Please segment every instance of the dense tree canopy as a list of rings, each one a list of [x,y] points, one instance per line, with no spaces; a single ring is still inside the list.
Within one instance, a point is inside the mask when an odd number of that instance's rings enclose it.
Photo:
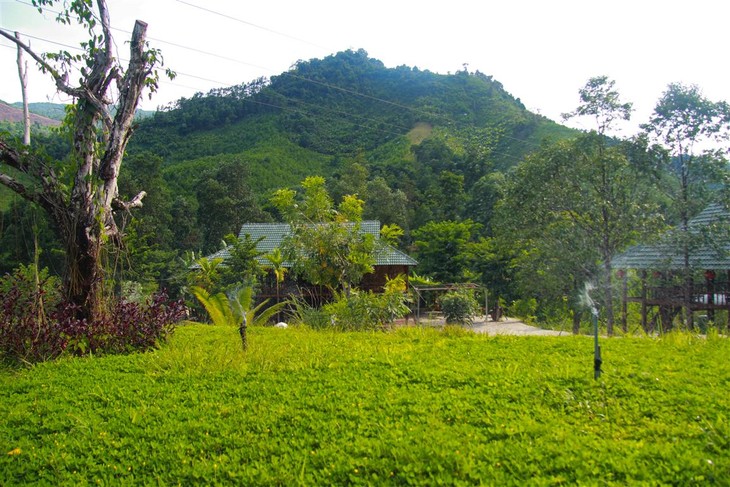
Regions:
[[[727,184],[730,180],[727,156],[727,141],[730,136],[730,106],[725,102],[714,102],[706,98],[697,87],[674,83],[669,85],[657,104],[648,123],[643,126],[648,136],[663,146],[670,157],[664,159],[666,166],[664,173],[666,183],[661,187],[677,220],[677,231],[673,232],[674,244],[684,261],[684,306],[685,322],[692,326],[692,315],[690,308],[692,276],[689,261],[692,250],[712,242],[713,235],[703,236],[690,232],[689,221],[711,201],[721,200],[727,205],[729,201]],[[719,149],[716,144],[725,142],[724,149]]]

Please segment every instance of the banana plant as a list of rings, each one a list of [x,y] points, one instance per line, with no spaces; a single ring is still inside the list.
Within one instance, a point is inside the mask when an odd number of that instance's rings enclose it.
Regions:
[[[212,295],[202,287],[192,286],[191,291],[205,308],[213,324],[221,326],[238,326],[241,337],[243,349],[247,350],[248,346],[247,337],[247,326],[261,326],[265,324],[287,304],[286,302],[278,303],[266,308],[269,300],[265,300],[254,307],[253,290],[252,286],[245,286],[235,289],[228,295],[222,292]]]

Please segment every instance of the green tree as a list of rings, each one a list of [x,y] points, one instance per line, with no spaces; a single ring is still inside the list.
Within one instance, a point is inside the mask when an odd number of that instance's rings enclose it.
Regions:
[[[332,183],[332,196],[336,199],[340,199],[348,194],[352,194],[364,197],[366,193],[367,189],[368,174],[367,163],[364,158],[364,154],[360,151],[355,159],[347,162],[343,168],[341,176]]]
[[[246,235],[241,239],[232,234],[228,234],[224,239],[226,243],[229,256],[222,265],[220,283],[221,289],[225,291],[242,286],[253,286],[263,271],[257,259],[264,254],[256,248],[263,237],[257,240],[253,240],[250,235]]]
[[[54,269],[61,269],[63,264],[63,251],[61,245],[49,224],[47,214],[36,205],[18,197],[13,197],[7,209],[0,212],[0,275],[10,272],[22,264],[33,262],[35,258],[34,254],[35,248],[41,249],[39,266]]]
[[[202,248],[203,244],[202,230],[198,222],[197,202],[194,196],[186,196],[178,194],[174,197],[172,207],[170,213],[174,224],[172,228],[173,240],[176,246],[181,250],[194,251]]]
[[[204,289],[210,293],[214,293],[220,283],[222,269],[223,259],[219,258],[209,259],[205,257],[200,257],[193,263],[196,265],[194,270],[188,274],[188,288],[196,287]]]
[[[177,248],[172,230],[174,221],[172,216],[173,204],[172,193],[161,173],[163,161],[159,156],[146,152],[127,157],[122,178],[120,178],[119,190],[122,195],[135,195],[144,188],[155,188],[155,191],[146,196],[144,206],[135,212],[135,218],[128,222],[124,228],[125,236],[122,263],[124,268],[121,274],[121,279],[130,280],[155,287],[169,280],[172,270],[169,264],[176,258]]]
[[[286,260],[280,248],[277,247],[264,257],[269,261],[272,272],[273,272],[276,285],[276,299],[277,305],[280,301],[280,288],[285,279],[288,268],[284,266]],[[277,314],[277,318],[279,321],[279,314]]]
[[[626,102],[622,103],[620,99],[620,94],[615,89],[615,82],[604,75],[590,78],[584,87],[579,90],[580,104],[574,111],[563,114],[563,118],[567,119],[579,116],[594,118],[597,126],[597,131],[600,136],[605,136],[616,120],[629,120],[633,109],[631,103]]]
[[[614,255],[636,239],[648,226],[651,216],[655,214],[646,182],[638,168],[628,156],[627,144],[609,144],[607,133],[615,120],[629,118],[631,106],[627,103],[621,103],[613,82],[604,76],[590,79],[580,93],[581,102],[578,108],[567,116],[591,116],[595,118],[598,130],[548,145],[527,157],[510,176],[502,210],[505,220],[503,231],[511,231],[515,237],[528,244],[524,248],[541,253],[546,262],[563,262],[559,255],[549,259],[547,252],[570,252],[575,257],[586,258],[579,265],[566,267],[565,281],[577,286],[583,269],[593,269],[596,261],[602,262],[601,278],[607,333],[614,334],[613,290],[611,261]]]
[[[404,229],[408,229],[409,215],[409,203],[406,194],[400,190],[394,190],[390,187],[385,179],[381,177],[377,177],[367,183],[365,195],[366,202],[364,210],[364,216],[369,219],[375,219],[379,221],[383,224],[394,224]]]
[[[0,159],[6,166],[0,168],[0,182],[26,199],[37,204],[47,212],[64,245],[66,256],[66,272],[64,285],[68,298],[79,307],[79,316],[93,319],[104,313],[103,292],[105,281],[102,252],[108,242],[121,243],[122,235],[114,215],[115,210],[127,211],[140,206],[145,193],[141,192],[126,202],[119,197],[117,181],[125,150],[131,134],[133,118],[144,88],[155,91],[158,79],[156,68],[162,59],[158,50],[148,48],[146,40],[146,23],[137,21],[132,32],[128,68],[123,68],[117,57],[106,0],[65,2],[56,20],[66,24],[77,23],[89,33],[90,38],[81,44],[82,54],[71,54],[68,50],[40,55],[8,32],[0,30],[1,35],[28,53],[54,82],[58,90],[76,100],[66,119],[66,127],[73,139],[72,154],[69,161],[49,161],[19,148],[4,137],[0,137]],[[33,0],[33,5],[42,11],[54,7],[55,0]],[[70,79],[79,80],[79,86],[72,86]]]
[[[539,218],[514,212],[531,210],[515,204],[509,199],[515,193],[511,187],[506,197],[498,204],[495,214],[497,232],[495,237],[487,241],[496,241],[484,250],[487,256],[477,268],[487,265],[487,269],[497,273],[495,282],[502,284],[502,295],[525,300],[534,298],[539,304],[539,316],[546,320],[561,319],[565,312],[571,317],[573,333],[579,333],[581,321],[586,309],[581,300],[586,284],[598,274],[600,257],[597,248],[587,244],[584,237],[571,220],[558,213],[543,215]],[[500,265],[489,265],[495,258],[489,258],[489,248],[493,248]],[[520,184],[517,178],[513,184]]]
[[[467,199],[467,204],[465,212],[466,217],[477,223],[482,225],[486,234],[491,236],[494,232],[492,226],[492,219],[497,202],[503,197],[505,184],[505,175],[500,172],[492,172],[482,177],[472,186]]]
[[[454,283],[467,281],[474,275],[470,272],[468,248],[480,226],[469,220],[465,221],[452,221],[430,222],[414,231],[413,235],[419,266],[419,273],[430,277],[439,282]]]
[[[726,191],[730,175],[726,153],[720,145],[730,137],[730,108],[726,102],[714,102],[706,98],[697,86],[688,86],[672,82],[660,98],[648,123],[642,126],[649,137],[663,145],[670,157],[666,161],[671,182],[661,185],[671,203],[672,209],[677,219],[677,231],[673,233],[676,247],[683,258],[684,304],[685,323],[692,327],[692,314],[690,309],[691,289],[691,277],[690,256],[694,248],[708,244],[701,236],[690,232],[689,220],[714,199],[712,192],[719,192],[714,188],[721,188]]]
[[[353,195],[346,195],[336,208],[327,190],[324,177],[308,177],[302,182],[303,194],[299,199],[295,191],[286,189],[277,191],[272,198],[272,202],[279,212],[287,218],[292,230],[291,236],[285,240],[282,247],[286,259],[294,263],[293,271],[310,283],[324,286],[332,290],[342,289],[347,294],[353,285],[361,281],[364,275],[374,271],[376,243],[373,235],[361,232],[362,215],[364,202]]]
[[[448,220],[455,220],[459,219],[463,216],[465,207],[467,200],[467,196],[464,190],[464,176],[450,171],[442,171],[439,175],[438,182],[440,193],[440,198],[436,203],[438,206],[439,219]]]
[[[245,164],[239,160],[222,166],[203,177],[199,183],[197,191],[198,209],[198,220],[202,228],[205,250],[212,251],[218,247],[221,240],[228,234],[237,232],[241,227],[243,223],[268,221],[269,217],[259,206],[249,184],[249,172]]]
[[[584,286],[580,279],[596,269],[596,262],[602,262],[602,271],[598,277],[602,279],[603,302],[608,334],[614,333],[612,274],[611,261],[614,255],[651,229],[652,216],[656,214],[656,207],[651,200],[652,193],[641,174],[628,158],[622,146],[604,147],[597,133],[583,135],[574,140],[558,142],[544,147],[526,158],[509,177],[505,195],[500,208],[499,236],[522,243],[522,248],[528,252],[537,252],[531,258],[522,258],[521,263],[532,262],[533,272],[558,274],[554,277],[578,288],[572,290],[570,300]],[[550,266],[549,263],[566,265],[562,268]],[[533,266],[541,262],[545,264],[538,269]]]

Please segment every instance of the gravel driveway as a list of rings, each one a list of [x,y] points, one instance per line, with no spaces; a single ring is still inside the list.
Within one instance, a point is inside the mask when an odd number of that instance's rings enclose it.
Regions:
[[[470,327],[474,332],[481,333],[485,333],[489,335],[531,335],[554,336],[567,336],[572,334],[570,332],[542,329],[534,326],[528,325],[518,320],[509,318],[504,318],[500,321],[496,322],[493,321],[475,320],[473,325]]]

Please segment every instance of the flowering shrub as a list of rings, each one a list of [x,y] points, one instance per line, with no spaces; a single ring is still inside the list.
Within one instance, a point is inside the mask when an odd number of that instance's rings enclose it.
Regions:
[[[50,293],[46,286],[29,286],[27,277],[21,271],[2,279],[0,290],[0,357],[9,362],[37,362],[56,358],[64,352],[79,355],[90,353],[122,353],[151,349],[173,332],[175,323],[184,317],[186,309],[182,301],[170,302],[164,292],[156,294],[144,305],[119,300],[114,302],[106,316],[94,322],[77,319],[77,306],[67,302],[57,302],[50,312],[43,298]]]

